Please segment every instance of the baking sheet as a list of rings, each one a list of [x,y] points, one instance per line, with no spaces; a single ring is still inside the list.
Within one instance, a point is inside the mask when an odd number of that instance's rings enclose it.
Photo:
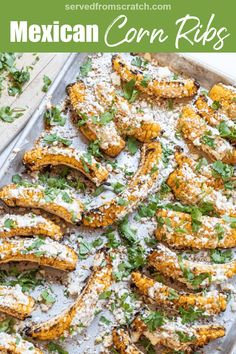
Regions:
[[[59,104],[65,99],[65,87],[70,83],[75,81],[81,65],[84,61],[88,54],[84,53],[71,55],[63,69],[51,87],[46,98],[41,104],[31,119],[17,143],[8,159],[0,171],[1,186],[11,182],[11,176],[22,171],[22,157],[25,151],[31,148],[34,142],[39,136],[43,128],[43,115],[46,105],[49,100],[54,104]],[[209,88],[215,83],[220,81],[226,84],[233,84],[233,81],[229,78],[213,71],[209,67],[204,67],[196,62],[179,55],[172,53],[150,54],[162,65],[168,65],[175,72],[188,75],[197,79],[204,87]],[[99,353],[102,348],[98,345],[94,345],[94,339],[99,337],[103,338],[105,334],[110,332],[109,326],[104,326],[98,325],[100,314],[93,322],[88,331],[77,337],[72,340],[66,339],[62,344],[64,349],[71,354],[84,353]],[[46,270],[46,276],[47,280],[50,284],[57,295],[57,302],[48,313],[41,313],[38,309],[33,315],[33,319],[40,321],[52,316],[68,306],[73,300],[73,295],[69,298],[63,296],[64,284],[67,284],[67,276]],[[213,353],[235,354],[234,348],[234,328],[236,328],[236,322],[235,315],[230,310],[229,304],[227,311],[219,317],[226,322],[228,329],[228,333],[226,337],[211,344],[204,349],[204,353],[208,354]],[[87,260],[80,262],[79,267],[75,273],[75,279],[78,289],[82,287],[84,278],[89,274],[89,269],[82,270],[83,264],[87,269],[92,263],[93,255]],[[137,168],[139,155],[137,154],[134,158],[130,159],[126,152],[122,152],[117,161],[121,164],[125,162],[130,170],[134,170]],[[144,237],[152,233],[155,226],[152,221],[146,224],[144,228],[133,220],[131,215],[132,226],[138,227],[138,237]],[[90,241],[94,240],[102,234],[101,230],[93,230],[89,232],[82,227],[77,227],[75,232],[84,238]],[[81,135],[77,134],[79,148],[86,149],[86,141]],[[122,173],[119,175],[111,175],[111,179],[122,180]],[[167,170],[162,177],[164,181],[170,171]],[[32,295],[38,296],[40,289]],[[60,281],[53,281],[59,277]],[[106,311],[106,317],[109,317]],[[63,284],[60,283],[62,279]]]

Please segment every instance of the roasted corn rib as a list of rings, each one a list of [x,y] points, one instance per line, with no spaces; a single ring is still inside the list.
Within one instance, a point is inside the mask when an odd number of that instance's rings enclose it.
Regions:
[[[60,337],[69,331],[76,333],[83,327],[87,327],[93,320],[100,294],[108,289],[112,283],[112,266],[109,257],[103,252],[99,252],[96,259],[93,271],[84,289],[74,304],[55,317],[43,323],[33,325],[26,329],[27,335],[40,340],[48,340],[55,339]]]
[[[58,242],[52,240],[48,238],[44,238],[34,237],[36,238],[25,239],[13,239],[6,241],[2,241],[0,244],[0,264],[7,263],[13,261],[24,261],[35,262],[42,265],[66,271],[70,271],[75,269],[78,257],[76,253],[73,249]]]
[[[34,308],[35,303],[33,298],[23,293],[20,286],[18,285],[14,287],[8,286],[0,286],[0,311],[9,315],[17,318],[21,320],[23,320],[27,317],[29,317],[32,312]]]
[[[220,105],[221,110],[223,110],[230,118],[235,119],[236,117],[236,91],[235,87],[232,86],[228,86],[221,83],[214,85],[209,92],[209,97],[214,101],[218,101]]]
[[[189,106],[183,107],[182,113],[178,121],[178,128],[182,132],[183,136],[186,140],[190,142],[197,148],[209,156],[213,160],[219,160],[225,162],[225,163],[236,164],[236,150],[228,141],[223,138],[219,136],[219,131],[215,128],[213,128],[207,124],[203,118],[195,112],[193,108]]]
[[[158,226],[155,233],[157,239],[175,248],[186,249],[190,248],[203,249],[228,248],[236,247],[236,229],[231,227],[229,222],[227,222],[223,219],[214,217],[202,216],[198,226],[196,230],[194,230],[192,218],[190,214],[168,210],[159,210],[157,213]],[[220,232],[221,237],[218,236]]]
[[[178,311],[183,308],[186,310],[193,308],[202,311],[202,316],[209,316],[213,315],[218,314],[226,309],[227,303],[227,296],[216,291],[211,291],[203,293],[189,293],[179,292],[140,273],[138,272],[132,272],[132,281],[138,289],[140,293],[146,296],[161,307],[174,309]]]
[[[142,353],[132,342],[128,332],[121,328],[119,329],[114,329],[112,333],[113,343],[114,346],[117,351],[121,354],[142,354]]]
[[[77,116],[81,116],[85,119],[85,123],[81,126],[81,120],[78,121],[82,132],[85,127],[85,134],[89,128],[94,134],[92,140],[98,140],[102,149],[110,156],[114,156],[118,154],[117,148],[124,149],[124,141],[119,137],[132,136],[142,142],[148,142],[157,137],[160,132],[160,125],[154,121],[153,117],[142,112],[134,110],[134,109],[128,101],[121,96],[120,97],[112,86],[104,83],[99,84],[94,87],[86,87],[85,84],[77,83],[69,88],[70,97],[72,92],[76,91],[79,96],[78,91],[82,89],[84,100],[82,105],[80,101],[72,100],[73,107],[76,107],[76,111],[82,112]],[[106,114],[111,116],[112,120],[105,124],[103,121]]]
[[[142,148],[141,159],[140,165],[136,173],[127,186],[126,190],[110,201],[97,208],[84,213],[83,220],[84,225],[92,227],[99,227],[111,225],[124,216],[141,201],[145,198],[157,179],[158,173],[158,164],[160,160],[162,152],[160,142],[145,143]],[[119,203],[121,199],[124,203]]]
[[[112,58],[112,64],[113,68],[120,76],[123,81],[128,82],[134,79],[135,83],[135,87],[139,90],[149,95],[165,98],[178,98],[191,97],[195,95],[198,91],[199,85],[196,81],[191,79],[176,81],[158,80],[158,78],[149,77],[141,70],[129,65],[122,59],[120,55],[114,55]]]
[[[15,184],[11,184],[3,187],[0,191],[0,198],[9,206],[16,206],[42,209],[58,216],[70,223],[78,222],[81,218],[81,213],[83,210],[83,205],[73,193],[69,190],[60,190],[52,188],[47,188],[40,185],[36,185],[24,186]]]
[[[176,350],[182,350],[187,353],[191,353],[195,348],[202,347],[207,344],[211,341],[224,336],[225,334],[225,328],[222,326],[217,324],[203,325],[185,325],[181,323],[181,318],[178,318],[174,321],[165,320],[163,325],[157,328],[152,332],[146,323],[145,323],[148,312],[139,317],[138,317],[133,321],[132,326],[132,332],[131,339],[135,342],[143,335],[151,341],[152,345],[162,345],[169,348]]]
[[[111,87],[105,84],[97,85],[92,91],[92,88],[88,90],[83,82],[80,81],[73,84],[68,87],[68,92],[72,106],[76,114],[75,116],[75,120],[78,124],[81,131],[90,141],[98,141],[102,150],[109,156],[114,157],[118,155],[122,151],[125,146],[125,141],[120,136],[115,125],[114,121],[110,119],[112,116],[112,105],[113,97],[110,92]],[[109,107],[107,112],[104,110],[104,106]],[[107,113],[107,115],[103,115]]]
[[[226,214],[232,216],[236,216],[236,210],[233,198],[225,195],[222,189],[222,182],[219,178],[208,177],[208,170],[205,174],[206,169],[197,171],[196,166],[197,164],[191,159],[181,154],[176,154],[176,160],[179,166],[168,176],[167,183],[172,190],[176,198],[185,204],[191,205],[204,203],[205,202],[210,203],[216,212],[221,215]]]
[[[5,238],[17,236],[28,236],[37,234],[38,235],[44,235],[56,240],[60,240],[62,238],[63,234],[60,227],[50,220],[39,215],[36,215],[32,213],[28,213],[30,214],[18,215],[14,214],[10,214],[0,215],[0,238]]]
[[[4,332],[0,333],[0,351],[5,354],[43,354],[43,352],[34,346],[34,344],[21,338],[21,336],[17,334],[8,334]]]
[[[25,153],[23,160],[24,164],[28,165],[32,171],[39,170],[42,166],[49,165],[66,165],[71,167],[81,172],[93,182],[97,185],[99,185],[107,179],[108,175],[108,171],[91,155],[86,154],[79,151],[73,148],[69,147],[58,147],[38,147],[32,150]]]
[[[227,280],[232,277],[236,274],[236,260],[223,264],[213,264],[201,262],[192,261],[184,259],[173,252],[169,249],[163,245],[159,245],[157,249],[150,254],[148,258],[148,263],[155,268],[164,275],[185,284],[188,288],[193,289],[203,288],[210,285],[214,283],[218,284]]]

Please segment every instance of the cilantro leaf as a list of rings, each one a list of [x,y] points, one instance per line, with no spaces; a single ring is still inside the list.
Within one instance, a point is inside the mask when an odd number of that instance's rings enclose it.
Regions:
[[[232,250],[228,250],[224,251],[216,249],[215,250],[211,250],[210,255],[211,261],[218,264],[223,264],[231,261],[233,258]]]
[[[46,93],[48,91],[49,87],[50,86],[52,82],[50,78],[48,76],[44,75],[43,78],[43,82],[44,84],[42,88],[42,91]]]
[[[85,77],[89,75],[88,74],[92,69],[92,59],[90,58],[88,58],[86,62],[80,66],[80,73],[81,77]]]

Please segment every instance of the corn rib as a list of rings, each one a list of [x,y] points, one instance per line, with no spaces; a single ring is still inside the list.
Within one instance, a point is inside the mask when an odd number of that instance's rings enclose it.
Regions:
[[[75,269],[78,258],[77,255],[73,249],[69,247],[52,240],[48,238],[42,238],[34,237],[36,238],[24,239],[13,239],[6,241],[0,242],[0,264],[9,263],[7,262],[25,261],[34,262],[46,266],[66,271],[71,271]]]
[[[73,223],[78,222],[81,218],[81,214],[83,210],[83,205],[73,193],[69,190],[60,190],[52,188],[47,188],[40,185],[36,185],[24,186],[15,184],[11,184],[3,187],[0,191],[0,198],[9,206],[16,206],[32,208],[37,208],[42,209],[48,212],[56,215],[60,217],[68,222]]]
[[[160,210],[157,212],[158,226],[155,232],[156,239],[163,242],[175,248],[184,249],[192,248],[201,249],[229,248],[236,247],[236,229],[232,228],[224,219],[216,218],[217,217],[202,216],[200,222],[201,224],[195,232],[193,229],[193,222],[190,214],[168,210]],[[221,237],[219,237],[219,228],[220,230]]]
[[[192,144],[197,148],[209,156],[213,160],[219,160],[225,162],[225,163],[236,164],[236,149],[227,141],[219,136],[219,132],[217,129],[213,128],[206,124],[205,120],[198,115],[191,106],[187,106],[183,108],[182,113],[178,121],[178,127],[182,133],[184,138]]]
[[[212,264],[187,260],[177,256],[177,254],[173,252],[169,249],[163,245],[159,245],[158,249],[154,251],[149,255],[148,259],[148,263],[155,268],[164,275],[168,277],[178,281],[186,285],[190,289],[198,289],[203,288],[210,285],[214,283],[219,284],[227,280],[232,277],[236,274],[236,260],[223,264]]]
[[[32,312],[34,308],[35,303],[33,298],[23,293],[20,286],[16,285],[18,286],[13,287],[7,286],[0,286],[0,311],[9,315],[17,318],[21,320],[23,320],[28,317],[29,317]]]
[[[7,238],[17,236],[29,236],[37,234],[38,235],[47,236],[58,241],[62,238],[63,234],[60,227],[50,220],[39,215],[36,215],[32,213],[28,213],[30,214],[18,215],[14,214],[10,214],[0,215],[0,238]]]
[[[99,185],[105,181],[108,176],[108,172],[92,155],[88,157],[86,154],[80,152],[73,148],[67,147],[38,147],[34,149],[25,153],[23,160],[23,163],[30,167],[31,170],[34,171],[38,170],[42,167],[48,165],[66,165],[80,171],[82,173],[93,182],[97,185]]]
[[[162,152],[160,142],[153,142],[151,143],[147,143],[143,145],[140,165],[136,173],[130,181],[126,190],[110,201],[97,208],[84,213],[83,220],[84,225],[96,228],[110,225],[114,223],[119,219],[123,217],[141,201],[146,198],[147,194],[153,186],[158,176],[158,164],[160,160]],[[118,201],[125,201],[122,204]]]
[[[230,118],[235,119],[236,117],[236,89],[232,86],[227,86],[221,83],[214,85],[209,92],[209,97],[214,101],[218,101],[220,104],[220,109],[226,113]]]
[[[97,255],[98,256],[94,266],[93,272],[90,277],[84,289],[74,304],[55,317],[43,323],[33,325],[27,328],[26,329],[26,334],[36,339],[45,340],[57,339],[63,335],[68,335],[68,331],[76,333],[83,327],[87,327],[92,322],[97,303],[99,299],[99,295],[110,287],[112,283],[112,266],[109,258],[102,252]]]
[[[34,346],[34,344],[21,338],[18,334],[8,334],[3,332],[1,333],[0,334],[0,351],[3,353],[8,354],[6,353],[13,354],[43,354],[43,352],[39,349]]]
[[[204,203],[209,203],[218,214],[223,215],[229,215],[233,217],[236,216],[236,211],[234,202],[232,196],[231,198],[224,194],[223,185],[221,179],[216,179],[212,177],[208,177],[208,170],[206,174],[202,169],[198,172],[196,169],[196,162],[189,158],[181,154],[176,154],[176,160],[179,166],[168,176],[167,183],[172,190],[176,198],[185,204],[192,205]]]
[[[216,291],[212,291],[203,293],[189,293],[179,292],[142,274],[138,272],[132,272],[132,281],[138,289],[140,293],[146,296],[160,306],[168,309],[169,308],[179,311],[182,307],[187,310],[193,307],[194,309],[201,310],[203,316],[210,316],[218,314],[226,309],[227,303],[227,296]]]
[[[203,325],[185,325],[181,323],[181,318],[178,318],[174,321],[170,321],[166,320],[164,324],[152,331],[148,327],[145,323],[145,313],[142,317],[138,317],[133,321],[132,326],[132,332],[131,339],[135,342],[143,335],[151,341],[152,345],[162,345],[171,349],[178,350],[182,350],[188,353],[192,353],[194,349],[202,347],[212,341],[225,335],[225,328],[222,326],[217,324]]]
[[[129,335],[128,332],[121,328],[119,329],[114,329],[112,332],[113,344],[116,350],[121,354],[142,354],[142,352],[133,344]]]
[[[135,83],[135,87],[142,92],[156,97],[169,98],[178,98],[191,97],[195,95],[198,91],[199,85],[195,80],[190,79],[178,81],[161,81],[155,78],[145,79],[145,74],[141,70],[134,67],[130,66],[122,59],[120,55],[114,55],[112,58],[112,64],[113,68],[120,76],[123,81],[128,82],[134,79]]]
[[[83,82],[80,81],[68,86],[68,93],[75,114],[74,119],[81,131],[89,141],[98,141],[102,150],[109,156],[114,157],[118,155],[122,151],[125,146],[125,141],[120,136],[113,121],[109,117],[108,121],[103,123],[99,121],[99,117],[106,112],[102,109],[98,109],[98,106],[112,106],[112,100],[113,98],[110,92],[110,87],[104,84],[97,85],[94,90],[88,90]],[[97,102],[99,99],[99,105]]]

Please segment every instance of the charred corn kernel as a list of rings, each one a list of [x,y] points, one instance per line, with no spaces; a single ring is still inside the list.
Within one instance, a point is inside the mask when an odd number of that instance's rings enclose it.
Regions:
[[[190,214],[168,210],[160,210],[157,212],[158,226],[155,232],[156,238],[160,241],[162,241],[175,248],[186,249],[190,248],[203,249],[228,248],[236,247],[236,229],[231,227],[230,224],[223,219],[215,217],[203,216],[202,215],[199,227],[195,231],[193,228],[193,222]],[[219,237],[219,228],[221,231],[221,237]]]
[[[198,115],[191,106],[187,106],[183,108],[182,113],[178,121],[178,127],[182,133],[185,139],[191,143],[197,148],[209,156],[213,160],[219,160],[225,162],[225,163],[236,164],[236,149],[227,141],[219,136],[219,132],[217,129],[213,128],[206,124],[205,120]]]
[[[217,324],[203,325],[185,325],[181,323],[181,318],[177,318],[177,319],[173,321],[165,320],[163,325],[159,326],[153,331],[150,330],[148,326],[145,322],[145,314],[141,317],[137,317],[133,322],[131,327],[132,331],[131,339],[136,342],[142,335],[149,339],[152,345],[162,345],[169,348],[176,350],[182,350],[186,353],[192,353],[194,349],[202,347],[212,341],[225,335],[225,328],[222,326]]]
[[[43,354],[43,352],[34,346],[34,344],[30,342],[23,339],[20,335],[16,334],[8,334],[4,332],[0,333],[0,349],[1,353],[18,354]]]
[[[112,64],[113,68],[120,76],[122,80],[128,82],[134,79],[135,83],[135,87],[139,90],[149,95],[165,98],[176,98],[191,97],[195,95],[198,91],[199,85],[195,80],[190,79],[178,81],[173,81],[159,80],[151,77],[147,79],[145,75],[141,70],[129,65],[122,59],[120,55],[114,55],[112,59]]]
[[[209,92],[209,97],[214,101],[220,102],[219,103],[220,107],[230,118],[235,119],[236,117],[236,91],[235,87],[231,86],[228,86],[221,83],[214,85]]]
[[[163,245],[159,245],[158,249],[151,253],[148,258],[148,263],[155,268],[164,275],[185,284],[188,288],[193,289],[198,289],[203,288],[210,285],[214,283],[218,284],[228,280],[236,274],[236,260],[223,264],[213,264],[202,262],[197,262],[183,259],[175,253]]]
[[[38,235],[47,236],[53,239],[58,240],[62,238],[63,234],[60,227],[50,220],[39,215],[36,215],[32,213],[28,213],[30,214],[18,215],[14,214],[10,214],[0,215],[0,238],[5,238],[17,236],[23,236]]]
[[[33,324],[25,329],[28,336],[41,340],[46,340],[57,339],[63,335],[67,336],[71,333],[76,333],[83,328],[88,326],[94,318],[96,307],[100,294],[108,289],[112,283],[112,266],[109,257],[103,252],[99,252],[95,261],[93,271],[84,289],[74,304],[55,317],[54,317],[47,321],[39,324]]]
[[[28,186],[19,185],[15,184],[11,184],[3,187],[0,191],[0,199],[4,201],[8,206],[16,206],[42,209],[48,212],[56,215],[60,217],[68,222],[73,223],[78,222],[81,218],[81,214],[83,210],[83,205],[73,193],[69,190],[60,190],[52,188],[47,188],[40,185],[35,185],[31,184]]]
[[[179,292],[140,273],[138,272],[132,272],[132,281],[138,289],[140,293],[146,296],[161,307],[174,309],[178,311],[183,308],[186,310],[193,307],[194,309],[201,310],[203,316],[210,316],[216,314],[218,314],[226,309],[227,301],[226,295],[222,294],[217,291],[213,291],[202,293],[189,293]]]
[[[66,165],[80,171],[93,182],[97,185],[99,185],[107,179],[109,173],[93,156],[89,156],[73,148],[67,147],[58,147],[45,147],[43,148],[39,147],[30,151],[26,152],[24,156],[23,163],[29,166],[32,171],[38,170],[42,167],[48,165]]]
[[[0,264],[9,263],[7,262],[25,261],[34,262],[46,266],[66,271],[70,271],[75,269],[78,257],[73,249],[58,242],[52,240],[48,238],[44,238],[34,237],[35,238],[23,239],[13,239],[6,241],[0,242]]]
[[[195,105],[197,109],[199,115],[200,115],[206,120],[208,124],[212,126],[216,126],[222,121],[224,121],[224,117],[218,111],[218,110],[213,109],[209,104],[208,98],[204,95],[200,95],[195,102]]]
[[[147,194],[153,186],[158,176],[158,165],[161,158],[161,154],[162,152],[160,142],[145,143],[142,148],[140,165],[136,173],[127,186],[126,190],[110,201],[97,208],[84,213],[83,220],[84,225],[96,228],[97,227],[107,226],[113,224],[119,219],[123,217],[140,202],[147,196]],[[118,203],[121,199],[124,203]]]
[[[113,340],[113,344],[116,350],[121,354],[142,354],[142,353],[132,342],[128,332],[121,328],[119,329],[114,329],[112,333]]]
[[[196,168],[197,164],[191,159],[183,155],[176,154],[176,160],[179,166],[168,176],[167,183],[172,190],[176,198],[185,204],[192,205],[204,203],[208,203],[220,215],[229,215],[233,217],[236,216],[236,211],[235,204],[232,197],[225,195],[222,188],[224,185],[221,179],[210,177],[210,170],[202,169],[198,172]]]
[[[80,81],[68,86],[68,93],[73,109],[75,112],[74,120],[78,125],[83,134],[91,141],[98,141],[102,150],[109,156],[114,157],[118,155],[122,151],[125,146],[125,141],[120,136],[113,120],[114,112],[112,108],[112,103],[113,97],[111,87],[105,84],[96,85],[95,90],[87,90],[85,84]],[[100,108],[107,107],[107,112]]]
[[[9,286],[0,286],[0,311],[18,319],[23,320],[28,317],[29,317],[32,312],[34,308],[35,303],[33,298],[23,293],[20,286],[18,285],[13,287]]]

